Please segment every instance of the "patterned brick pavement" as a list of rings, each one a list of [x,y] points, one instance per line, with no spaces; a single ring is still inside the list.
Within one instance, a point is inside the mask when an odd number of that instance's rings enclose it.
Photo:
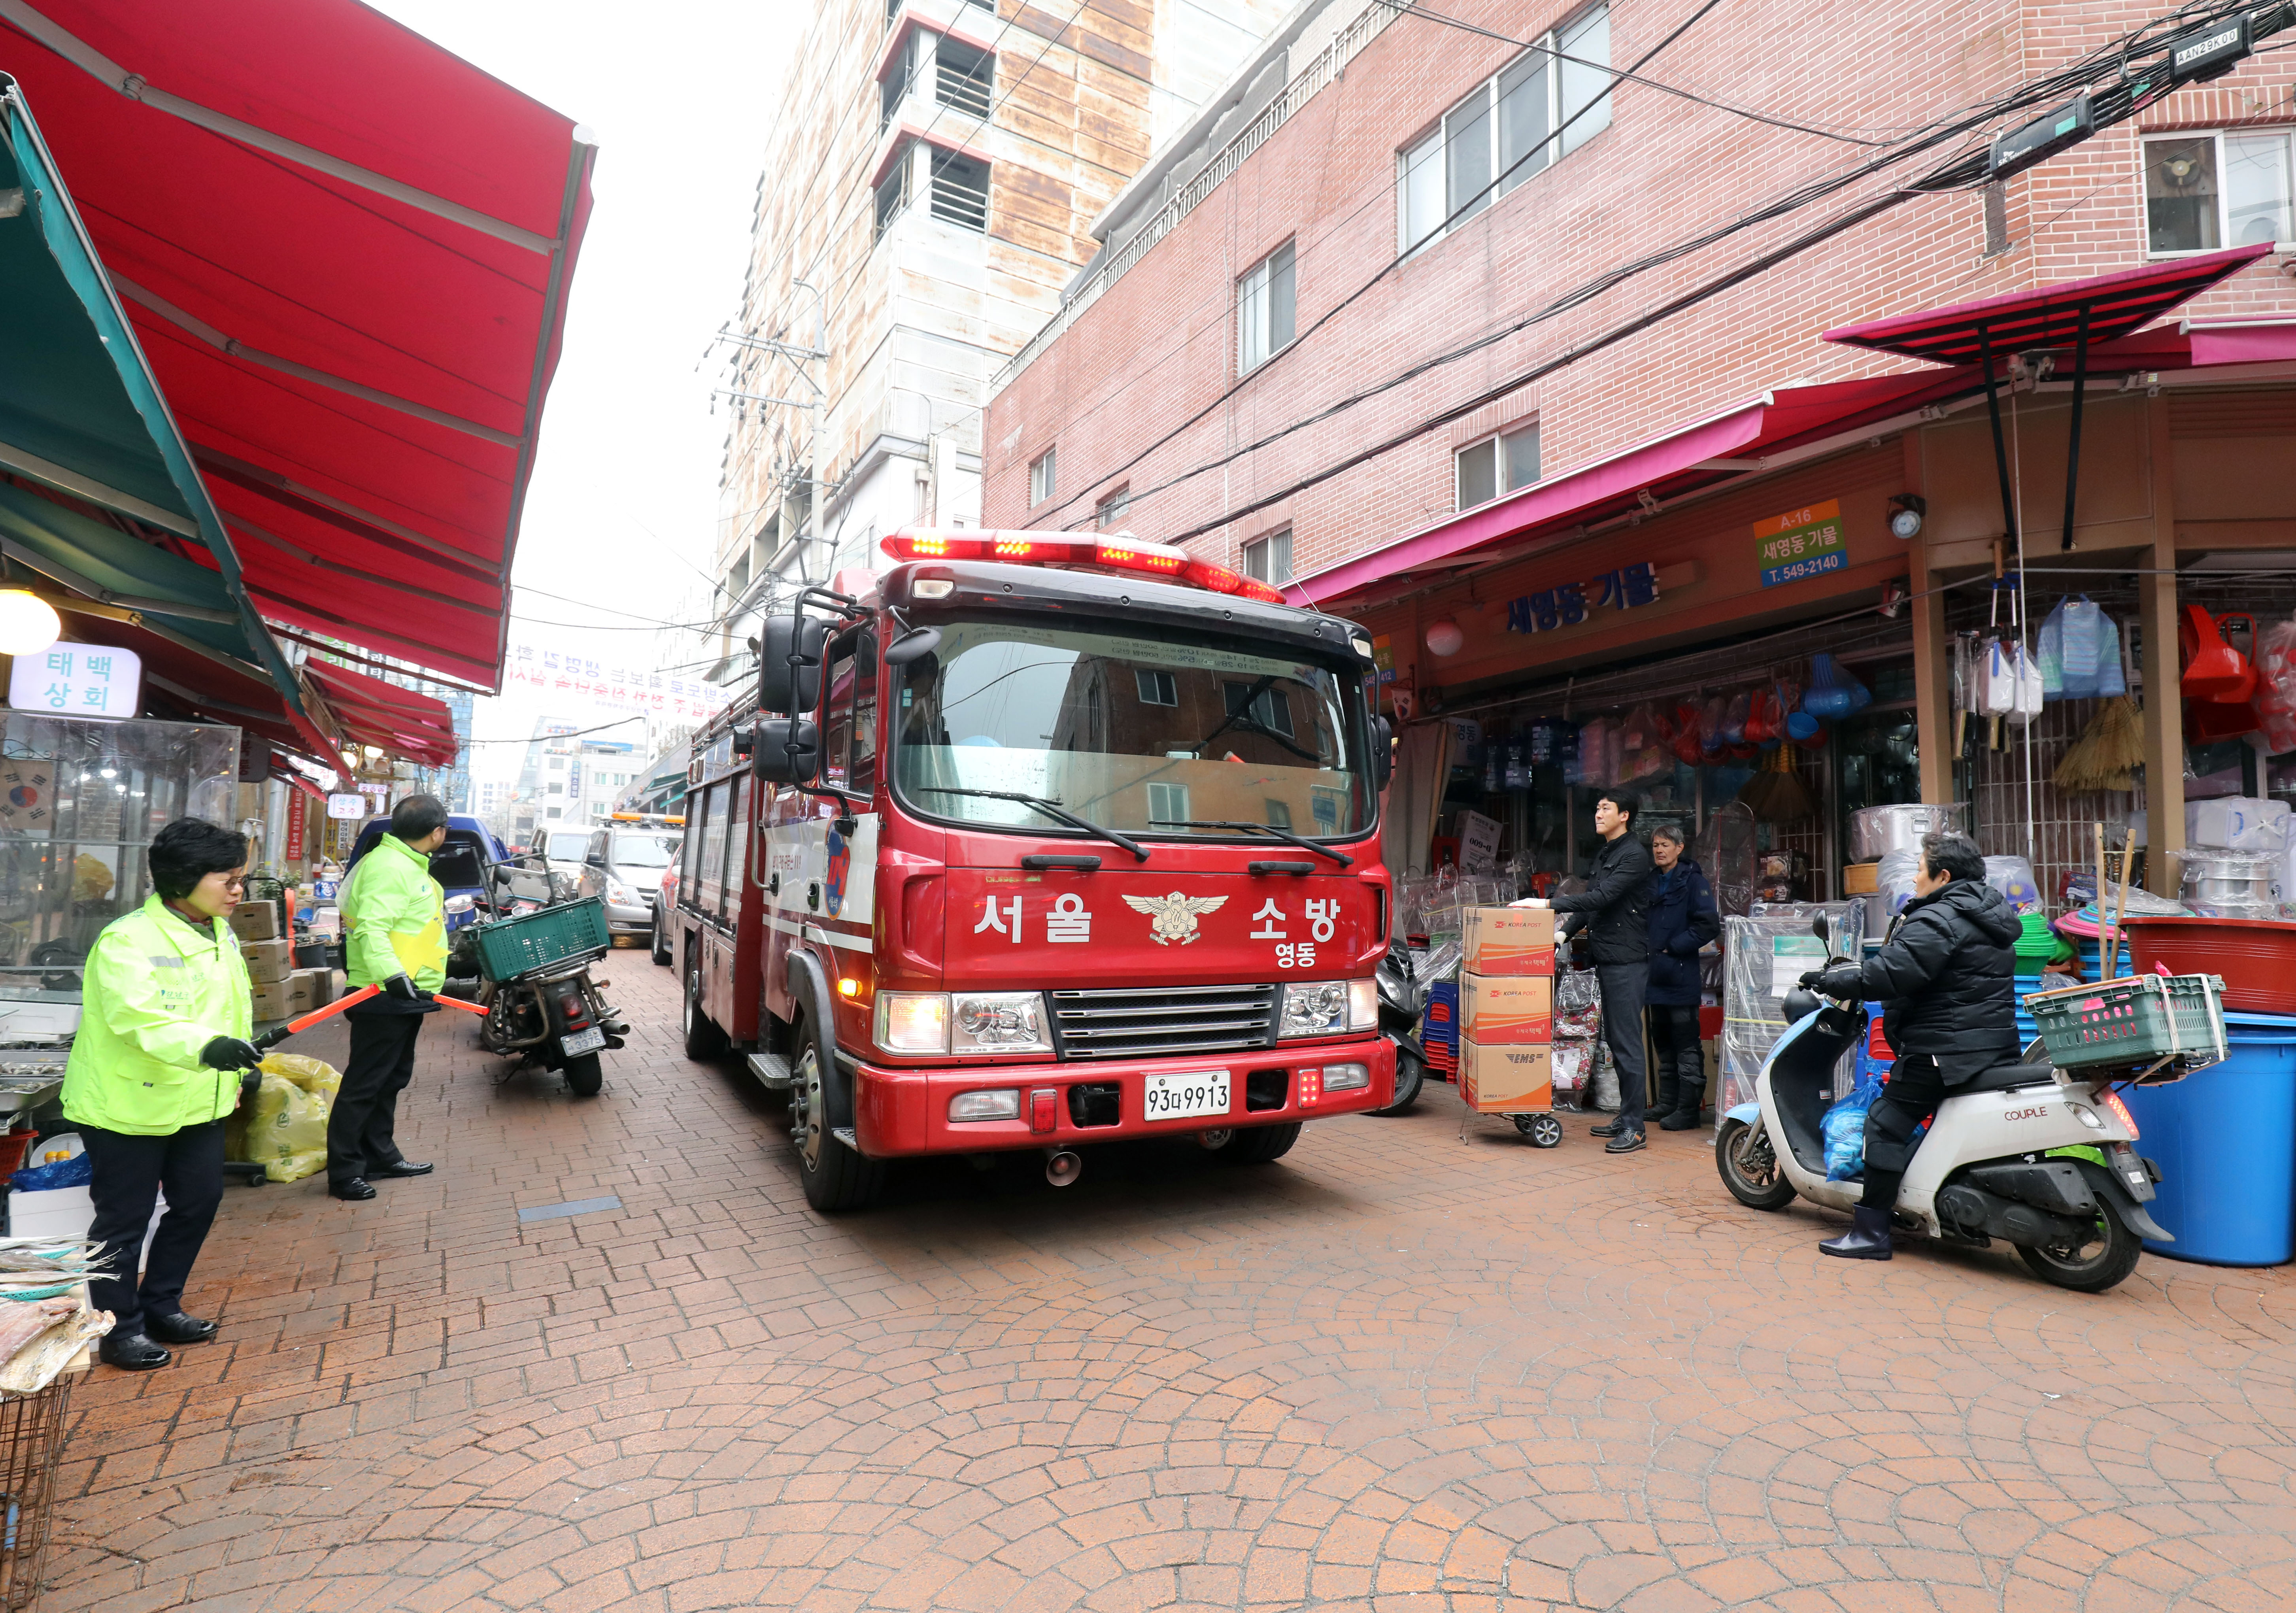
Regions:
[[[533,1073],[498,1085],[461,1024],[433,1024],[402,1133],[439,1173],[341,1206],[316,1183],[232,1191],[186,1299],[223,1322],[222,1339],[142,1378],[100,1369],[77,1396],[46,1609],[1272,1609],[1993,1610],[2258,1609],[2296,1605],[2296,1286],[2284,1272],[2218,1271],[2148,1257],[2120,1290],[2091,1299],[2043,1288],[2007,1255],[1916,1251],[1881,1267],[1822,1260],[1819,1213],[1754,1214],[1726,1198],[1702,1134],[1659,1135],[1642,1156],[1606,1159],[1575,1123],[1562,1150],[1536,1152],[1497,1121],[1466,1126],[1447,1087],[1408,1118],[1321,1123],[1281,1165],[1237,1170],[1176,1147],[1095,1157],[1074,1189],[953,1162],[908,1175],[896,1205],[828,1224],[804,1208],[774,1107],[737,1069],[691,1066],[676,1052],[671,977],[626,951],[609,970],[640,1032],[591,1102]],[[521,1224],[517,1211],[609,1195],[621,1209]]]

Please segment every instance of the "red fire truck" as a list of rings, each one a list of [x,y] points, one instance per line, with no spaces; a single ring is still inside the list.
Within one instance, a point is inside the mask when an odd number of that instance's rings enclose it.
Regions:
[[[908,530],[884,540],[889,571],[846,571],[763,626],[759,688],[696,737],[675,919],[687,1054],[702,1060],[739,1050],[762,1081],[789,1092],[792,1134],[808,1201],[825,1211],[867,1204],[899,1156],[1041,1149],[1056,1184],[1074,1180],[1084,1143],[1176,1134],[1237,1161],[1270,1161],[1290,1150],[1306,1118],[1381,1108],[1391,1098],[1393,1053],[1378,1033],[1374,969],[1385,948],[1391,892],[1376,838],[1391,735],[1366,699],[1373,644],[1354,624],[1285,605],[1275,589],[1169,547],[1120,537],[977,529]]]

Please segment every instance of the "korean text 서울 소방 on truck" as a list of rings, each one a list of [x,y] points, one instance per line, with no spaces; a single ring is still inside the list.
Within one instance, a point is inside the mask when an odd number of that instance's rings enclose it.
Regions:
[[[1377,826],[1392,737],[1366,699],[1373,645],[1355,625],[1284,604],[1275,590],[1170,547],[1102,536],[914,528],[883,540],[889,571],[849,570],[763,625],[759,689],[696,736],[675,919],[688,1055],[710,1059],[738,1044],[761,1079],[789,1087],[792,1133],[808,1200],[823,1210],[867,1203],[896,1157],[1041,1149],[1055,1182],[1073,1178],[1080,1143],[1178,1134],[1238,1160],[1272,1160],[1291,1148],[1304,1118],[1383,1107],[1391,1096],[1393,1053],[1378,1032],[1374,977],[1391,911]]]

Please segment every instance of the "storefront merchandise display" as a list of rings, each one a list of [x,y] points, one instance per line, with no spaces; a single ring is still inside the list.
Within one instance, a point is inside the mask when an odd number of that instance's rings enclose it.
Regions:
[[[1725,990],[1718,1114],[1753,1099],[1756,1078],[1771,1048],[1787,1028],[1783,999],[1806,970],[1822,966],[1828,954],[1854,959],[1861,954],[1866,909],[1860,901],[1824,903],[1758,904],[1750,915],[1724,919]],[[1828,922],[1829,938],[1822,943],[1813,933],[1813,921],[1822,916]],[[1846,1091],[1852,1054],[1846,1056],[1840,1091]]]

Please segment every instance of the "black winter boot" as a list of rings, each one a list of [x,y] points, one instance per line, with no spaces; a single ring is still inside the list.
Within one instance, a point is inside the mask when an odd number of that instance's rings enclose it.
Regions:
[[[1860,1205],[1853,1208],[1853,1228],[1840,1237],[1822,1242],[1819,1247],[1823,1254],[1847,1258],[1886,1261],[1892,1257],[1889,1211]]]

